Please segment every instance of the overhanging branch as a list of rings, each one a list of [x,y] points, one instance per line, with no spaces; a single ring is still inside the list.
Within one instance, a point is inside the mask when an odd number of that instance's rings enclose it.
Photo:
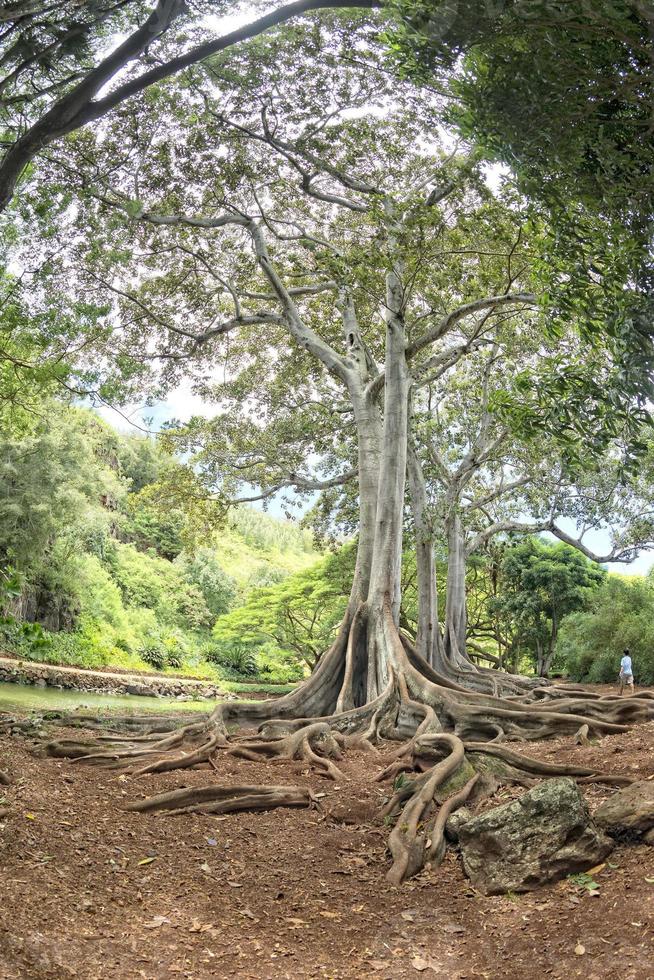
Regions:
[[[129,98],[141,92],[150,86],[216,54],[301,15],[322,9],[371,9],[380,5],[379,0],[298,0],[280,7],[224,36],[193,47],[178,57],[167,60],[117,87],[102,98],[95,98],[100,90],[123,69],[144,54],[156,39],[163,35],[187,8],[183,0],[160,0],[145,21],[68,92],[56,101],[10,148],[0,163],[0,212],[7,206],[13,195],[17,181],[27,164],[42,150],[58,138],[102,117]]]
[[[445,335],[459,322],[469,316],[485,310],[490,310],[513,304],[528,305],[534,305],[538,301],[534,293],[508,293],[499,296],[489,297],[464,304],[445,316],[430,330],[407,347],[406,352],[407,359],[411,358],[431,344]]]

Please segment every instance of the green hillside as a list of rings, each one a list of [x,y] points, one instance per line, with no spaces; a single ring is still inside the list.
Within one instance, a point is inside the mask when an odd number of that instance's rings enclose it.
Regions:
[[[27,659],[91,667],[111,666],[131,669],[166,671],[238,682],[245,677],[283,683],[300,678],[303,667],[268,649],[259,664],[256,651],[249,650],[246,670],[238,638],[220,644],[212,634],[216,620],[244,602],[253,590],[272,586],[320,561],[309,533],[294,524],[249,508],[231,512],[223,522],[204,530],[200,540],[186,514],[157,497],[162,478],[173,479],[178,463],[149,438],[121,435],[89,411],[53,404],[48,419],[17,439],[3,439],[0,448],[0,549],[9,614],[3,626],[4,649]]]

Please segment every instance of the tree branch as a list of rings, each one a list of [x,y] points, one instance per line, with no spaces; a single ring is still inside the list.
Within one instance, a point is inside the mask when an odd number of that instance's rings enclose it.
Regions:
[[[538,297],[531,293],[511,293],[478,300],[463,305],[445,316],[430,330],[407,347],[406,354],[407,360],[448,333],[459,322],[472,314],[486,310],[490,310],[517,303],[528,305],[535,305]]]
[[[491,491],[486,496],[470,500],[464,507],[468,512],[486,507],[490,503],[513,491],[514,490],[526,485],[532,481],[533,477],[527,476],[505,484],[502,482]]]
[[[55,102],[11,147],[0,164],[0,211],[4,210],[11,199],[17,182],[24,168],[40,151],[57,139],[101,117],[120,104],[153,84],[173,75],[217,53],[263,33],[271,28],[303,14],[322,9],[362,8],[368,10],[381,4],[376,0],[300,0],[287,4],[224,36],[194,47],[180,56],[168,60],[124,83],[100,99],[93,98],[118,72],[143,54],[154,41],[168,30],[175,20],[187,9],[184,0],[159,0],[145,22],[93,69],[70,91]]]
[[[636,546],[622,548],[614,547],[611,552],[605,555],[599,555],[591,549],[584,545],[581,538],[575,538],[561,529],[552,521],[547,529],[561,541],[575,548],[589,559],[600,564],[612,562],[629,563],[637,557],[639,550],[653,550],[654,542],[644,542]]]
[[[286,479],[282,480],[258,494],[246,497],[232,498],[224,502],[229,506],[234,506],[239,504],[250,503],[267,499],[286,488],[293,488],[304,491],[319,491],[343,485],[358,476],[358,468],[352,468],[334,477],[323,480],[309,477],[304,477],[299,474],[291,472]]]

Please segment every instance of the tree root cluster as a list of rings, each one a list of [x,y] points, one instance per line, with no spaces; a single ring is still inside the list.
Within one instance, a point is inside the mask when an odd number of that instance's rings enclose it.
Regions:
[[[530,786],[539,778],[570,776],[580,783],[593,782],[622,786],[634,782],[631,776],[609,774],[583,767],[544,763],[521,755],[504,746],[489,743],[463,742],[454,734],[421,735],[390,765],[376,777],[380,781],[394,778],[393,794],[382,811],[382,817],[395,823],[388,840],[393,862],[387,877],[392,884],[399,884],[425,867],[439,867],[446,850],[445,829],[450,815],[467,802],[477,802],[494,794],[500,784],[509,783]],[[406,778],[408,772],[420,773],[415,778]]]
[[[543,763],[511,750],[506,743],[569,735],[582,740],[626,731],[630,725],[647,720],[654,712],[652,697],[598,697],[577,687],[535,686],[529,692],[502,698],[470,689],[433,671],[398,632],[387,609],[374,644],[364,630],[368,617],[354,618],[354,630],[345,623],[332,650],[325,654],[314,674],[298,689],[276,701],[219,703],[208,717],[194,718],[178,728],[169,717],[111,719],[112,730],[92,738],[51,740],[41,748],[46,754],[80,763],[119,768],[140,776],[205,766],[220,772],[219,757],[226,754],[251,761],[294,762],[334,781],[346,778],[336,764],[352,747],[376,755],[381,745],[397,744],[378,780],[395,780],[381,818],[393,825],[388,842],[392,860],[388,879],[396,885],[426,866],[437,867],[445,851],[445,829],[448,818],[461,805],[493,794],[502,782],[531,786],[536,779],[567,775],[581,782],[630,783],[630,777],[606,774],[591,769]],[[247,809],[260,810],[283,806],[308,806],[315,802],[309,790],[294,786],[212,786],[176,790],[129,805],[138,812],[163,811],[167,813],[229,813]],[[374,660],[375,643],[384,647],[384,657]]]

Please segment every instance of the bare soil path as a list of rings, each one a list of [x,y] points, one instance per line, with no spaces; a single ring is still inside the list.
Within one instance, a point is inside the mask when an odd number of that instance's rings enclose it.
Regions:
[[[112,980],[175,978],[381,978],[441,977],[456,980],[584,977],[588,980],[642,980],[654,976],[654,847],[623,843],[594,877],[600,887],[594,895],[568,880],[526,895],[486,898],[475,892],[464,877],[457,854],[449,852],[442,867],[396,888],[386,884],[388,829],[376,821],[386,788],[373,780],[385,760],[350,752],[341,764],[345,777],[339,784],[327,783],[298,763],[264,764],[218,755],[219,774],[208,769],[135,778],[31,755],[27,740],[0,736],[0,766],[16,776],[14,784],[0,788],[0,978]],[[159,791],[223,780],[229,782],[294,783],[324,794],[319,810],[280,810],[258,814],[170,817],[124,812],[125,802]],[[569,738],[521,747],[520,752],[547,760],[610,763],[610,770],[654,779],[654,722],[605,739],[598,745],[579,747]],[[611,792],[601,787],[584,787],[591,809]],[[512,788],[498,802],[521,793]]]

